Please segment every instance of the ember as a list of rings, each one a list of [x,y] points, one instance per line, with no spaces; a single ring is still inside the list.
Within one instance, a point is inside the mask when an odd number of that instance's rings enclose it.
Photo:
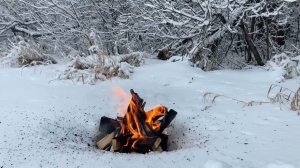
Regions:
[[[117,119],[113,119],[106,117],[102,117],[100,123],[100,129],[101,135],[99,135],[97,145],[99,149],[116,152],[128,153],[133,152],[142,153],[146,153],[152,151],[167,151],[167,145],[169,133],[167,130],[167,128],[175,117],[177,112],[173,110],[169,110],[164,106],[159,106],[155,107],[146,113],[144,109],[146,102],[138,96],[139,95],[132,90],[130,90],[131,95],[131,99],[124,117],[117,117]]]

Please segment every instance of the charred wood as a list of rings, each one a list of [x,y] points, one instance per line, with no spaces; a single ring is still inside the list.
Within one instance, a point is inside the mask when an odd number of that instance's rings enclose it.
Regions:
[[[116,130],[116,129],[120,127],[120,123],[117,120],[106,117],[102,117],[100,121],[100,125],[99,130],[100,131],[103,133],[107,133],[107,134],[112,132]]]
[[[160,131],[162,131],[160,132],[164,131],[165,127],[166,129],[174,119],[176,117],[177,113],[175,110],[171,109],[163,118],[161,121]]]

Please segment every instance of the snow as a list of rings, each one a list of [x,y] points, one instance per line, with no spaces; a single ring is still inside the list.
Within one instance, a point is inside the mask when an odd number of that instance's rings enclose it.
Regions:
[[[220,97],[211,105],[203,100],[203,93],[212,92],[245,101],[268,101],[266,95],[270,85],[276,82],[276,78],[280,76],[276,71],[265,71],[264,69],[254,68],[246,70],[226,70],[207,72],[189,66],[187,62],[175,60],[175,61],[164,62],[149,59],[144,66],[137,68],[131,78],[126,80],[116,78],[93,85],[86,85],[74,84],[70,81],[63,81],[53,80],[67,65],[53,65],[19,69],[5,68],[0,69],[0,115],[0,167],[52,167],[124,167],[158,167],[162,168],[179,167],[227,168],[231,167],[246,168],[293,168],[300,167],[299,151],[300,131],[300,117],[286,107],[280,108],[279,104],[266,104],[254,106],[245,106],[232,100]],[[142,154],[124,154],[101,151],[95,148],[92,139],[97,133],[100,118],[105,115],[113,118],[117,116],[117,111],[112,92],[115,87],[121,87],[128,92],[132,87],[147,102],[146,109],[161,103],[179,112],[173,124],[173,128],[170,140],[170,152]],[[299,77],[284,81],[281,85],[295,91],[299,86]],[[208,104],[210,108],[204,109]]]
[[[280,163],[272,163],[267,166],[267,168],[296,168],[294,166],[287,164],[279,162]]]
[[[215,160],[210,160],[206,162],[204,166],[204,168],[231,168],[231,166],[225,163]]]

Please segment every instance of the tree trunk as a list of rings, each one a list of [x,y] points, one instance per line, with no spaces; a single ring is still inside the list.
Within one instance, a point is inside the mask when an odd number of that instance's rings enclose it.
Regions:
[[[266,42],[267,46],[266,51],[267,52],[266,59],[269,60],[270,58],[270,44],[269,37],[270,33],[269,35],[270,31],[269,30],[269,25],[270,21],[267,17],[265,20],[266,32]]]
[[[244,34],[245,40],[248,46],[256,61],[258,65],[263,66],[264,64],[264,63],[255,45],[252,40],[250,35],[249,34],[248,29],[246,27],[244,22],[242,20],[240,26]]]
[[[299,40],[300,28],[300,14],[297,18],[297,35],[296,40],[297,48],[299,44]]]
[[[255,29],[256,19],[254,16],[251,20],[251,30],[250,28],[251,35],[251,39],[254,39],[254,33]],[[248,64],[249,63],[252,61],[252,55],[250,50],[248,46],[246,47],[247,55],[247,60],[246,58]]]

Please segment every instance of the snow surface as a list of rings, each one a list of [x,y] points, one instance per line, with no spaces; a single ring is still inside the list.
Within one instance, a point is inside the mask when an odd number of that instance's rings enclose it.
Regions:
[[[148,60],[144,66],[136,69],[131,79],[126,80],[118,79],[102,82],[96,85],[81,85],[75,84],[70,81],[62,81],[52,80],[65,69],[65,65],[53,65],[19,69],[0,69],[0,167],[20,167],[24,168],[43,167],[114,167],[131,168],[136,167],[183,168],[187,167],[196,168],[291,168],[300,167],[300,117],[294,112],[275,104],[266,104],[258,106],[245,107],[241,104],[225,98],[218,98],[211,108],[205,109],[207,105],[203,100],[203,94],[207,92],[213,92],[246,101],[268,101],[266,97],[269,86],[274,83],[280,74],[273,71],[267,71],[257,68],[239,71],[229,70],[206,72],[191,67],[185,62],[162,62],[155,60]],[[142,154],[124,154],[107,152],[96,149],[92,140],[97,133],[100,117],[105,116],[115,118],[117,114],[112,92],[114,87],[121,87],[127,90],[134,88],[147,103],[146,109],[161,103],[179,112],[173,124],[173,130],[170,139],[170,152]],[[300,85],[299,78],[288,80],[280,84],[295,91]]]

